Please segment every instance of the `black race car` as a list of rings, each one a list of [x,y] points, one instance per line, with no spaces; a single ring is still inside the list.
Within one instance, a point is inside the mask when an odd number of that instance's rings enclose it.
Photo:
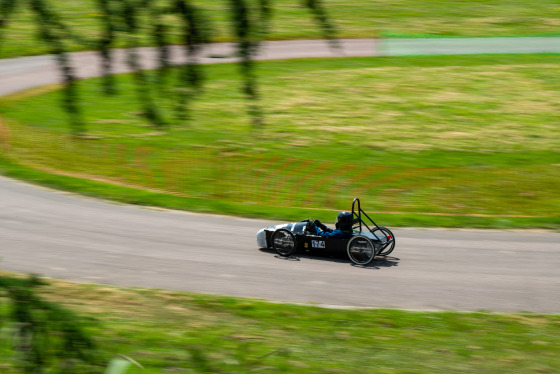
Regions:
[[[289,256],[298,250],[316,254],[330,256],[348,256],[353,263],[360,265],[365,265],[369,263],[377,256],[385,256],[391,253],[395,246],[395,238],[393,234],[388,228],[379,226],[360,208],[360,202],[357,197],[352,204],[352,235],[348,238],[336,238],[319,236],[313,227],[313,223],[310,219],[299,222],[283,224],[268,227],[261,230],[257,233],[257,244],[262,248],[273,248],[280,256]]]

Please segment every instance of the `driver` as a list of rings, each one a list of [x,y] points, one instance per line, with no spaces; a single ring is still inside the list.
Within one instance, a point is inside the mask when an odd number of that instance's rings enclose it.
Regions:
[[[351,212],[346,211],[341,211],[337,216],[335,225],[336,229],[331,229],[324,225],[318,219],[313,222],[309,222],[309,228],[308,228],[310,232],[322,237],[337,238],[349,238],[352,234],[353,217]]]

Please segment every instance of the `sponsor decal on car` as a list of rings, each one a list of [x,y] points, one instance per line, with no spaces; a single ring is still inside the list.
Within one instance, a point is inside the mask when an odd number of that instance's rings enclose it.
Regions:
[[[312,248],[325,248],[325,241],[321,240],[312,240],[311,242]]]

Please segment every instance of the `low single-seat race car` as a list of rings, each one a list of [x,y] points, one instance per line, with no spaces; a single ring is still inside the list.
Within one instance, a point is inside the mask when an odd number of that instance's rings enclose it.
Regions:
[[[273,248],[279,255],[287,257],[298,251],[302,251],[314,254],[330,256],[347,256],[354,264],[365,265],[369,263],[377,256],[386,256],[393,251],[396,243],[394,235],[388,228],[378,226],[361,208],[359,198],[353,200],[351,213],[352,221],[352,233],[346,238],[326,237],[318,235],[313,226],[313,221],[309,219],[299,222],[276,225],[261,229],[257,234],[257,245],[261,248]]]

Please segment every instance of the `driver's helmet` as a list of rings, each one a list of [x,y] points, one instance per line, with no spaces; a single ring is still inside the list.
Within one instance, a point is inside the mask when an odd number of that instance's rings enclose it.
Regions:
[[[335,224],[336,228],[342,231],[352,231],[353,220],[353,216],[351,212],[345,211],[341,211],[337,216]]]

